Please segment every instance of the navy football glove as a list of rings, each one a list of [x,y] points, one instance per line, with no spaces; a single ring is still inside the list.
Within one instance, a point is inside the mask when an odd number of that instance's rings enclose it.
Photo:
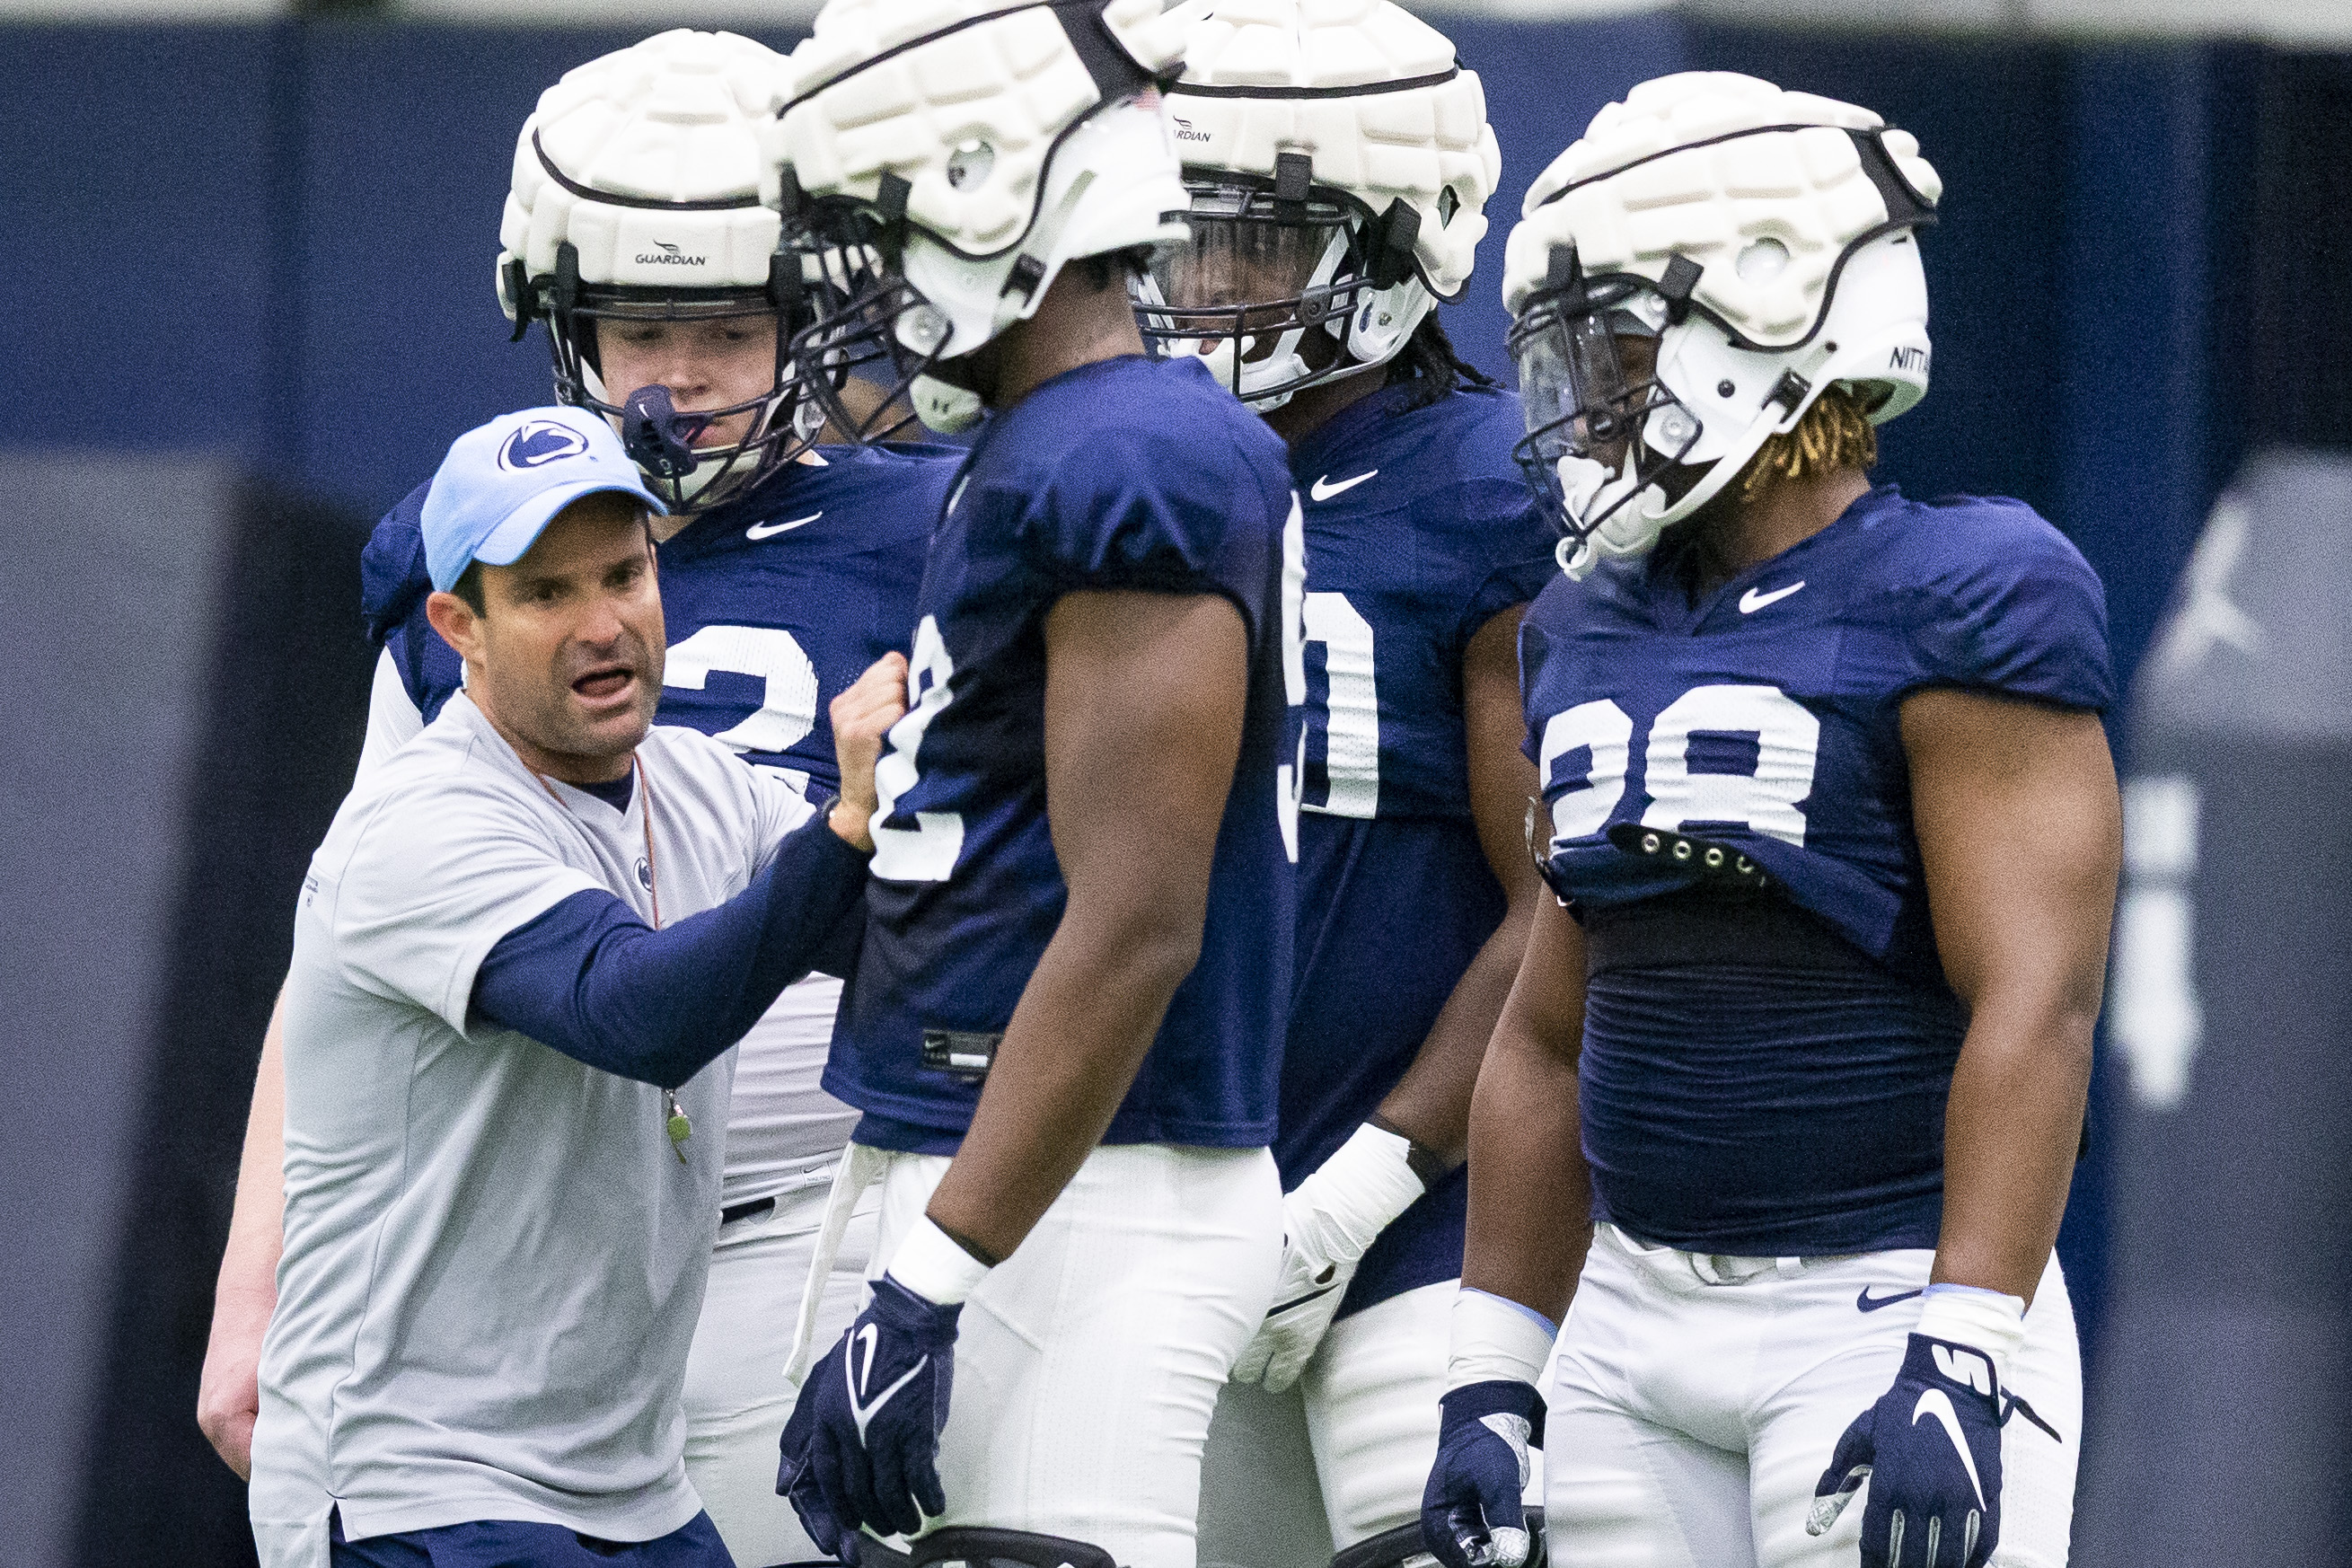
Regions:
[[[1521,1499],[1531,1472],[1528,1449],[1542,1446],[1546,1405],[1536,1387],[1521,1381],[1500,1379],[1458,1387],[1443,1396],[1439,1448],[1422,1506],[1422,1534],[1424,1547],[1448,1568],[1518,1568],[1528,1560],[1530,1541]]]
[[[816,1546],[833,1556],[862,1527],[884,1535],[910,1533],[921,1528],[922,1513],[944,1513],[945,1500],[935,1461],[940,1435],[948,1418],[960,1305],[938,1306],[886,1274],[873,1288],[873,1300],[807,1376],[782,1436],[777,1492],[786,1496]]]
[[[1913,1333],[1893,1388],[1846,1428],[1818,1486],[1807,1523],[1808,1534],[1820,1535],[1829,1529],[1866,1479],[1870,1484],[1860,1543],[1861,1568],[1984,1568],[1999,1540],[2002,1424],[1997,1380],[1990,1356],[1976,1349]]]

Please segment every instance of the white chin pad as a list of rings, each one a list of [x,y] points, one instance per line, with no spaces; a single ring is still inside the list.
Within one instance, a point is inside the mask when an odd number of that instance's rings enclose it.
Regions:
[[[909,398],[919,422],[934,431],[950,435],[962,434],[980,424],[984,409],[980,395],[929,376],[915,376],[909,389]]]
[[[1557,467],[1568,514],[1578,521],[1601,512],[1610,513],[1601,526],[1572,545],[1565,540],[1557,556],[1565,574],[1580,581],[1600,560],[1637,558],[1654,547],[1664,525],[1654,514],[1653,499],[1663,500],[1654,489],[1635,494],[1642,481],[1633,473],[1613,474],[1598,461],[1569,455],[1558,459]]]
[[[1267,392],[1262,389],[1286,385],[1308,374],[1307,366],[1293,347],[1278,346],[1276,352],[1263,360],[1243,363],[1240,373],[1238,395],[1248,406],[1261,413],[1277,408],[1289,402],[1291,391]],[[1239,347],[1235,338],[1223,337],[1213,340],[1205,349],[1199,346],[1203,340],[1191,340],[1187,347],[1176,352],[1202,359],[1220,384],[1231,390],[1235,387],[1234,364]],[[1296,333],[1287,334],[1295,346]]]

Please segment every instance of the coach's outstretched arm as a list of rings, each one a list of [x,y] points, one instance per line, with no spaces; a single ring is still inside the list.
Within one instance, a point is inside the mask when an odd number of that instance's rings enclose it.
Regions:
[[[1956,689],[1930,689],[1905,700],[1900,724],[1937,951],[1948,980],[1970,1014],[1947,1104],[1943,1213],[1933,1277],[1895,1387],[1848,1427],[1818,1484],[1809,1531],[1825,1531],[1867,1478],[1871,1489],[1863,1530],[1865,1557],[1901,1517],[1962,1531],[1967,1562],[1999,1541],[2001,1441],[2010,1359],[2024,1340],[2024,1313],[2051,1260],[2072,1179],[2084,1111],[2121,858],[2121,803],[2104,728],[2097,713]],[[1958,1431],[1918,1444],[1918,1414],[1933,1407],[1951,1413]],[[1948,1445],[1966,1441],[1976,1472],[1955,1482]]]
[[[785,837],[749,888],[722,905],[656,931],[615,896],[599,889],[576,893],[498,941],[477,972],[472,1004],[481,1016],[614,1074],[675,1089],[743,1037],[786,987],[812,971],[854,931],[873,844],[869,823],[877,804],[874,772],[883,735],[906,712],[906,660],[895,652],[879,660],[830,706],[844,791],[822,824],[813,819]]]
[[[1529,1552],[1520,1494],[1528,1478],[1528,1448],[1542,1445],[1544,1408],[1538,1384],[1576,1286],[1591,1236],[1591,1185],[1581,1147],[1578,1079],[1586,998],[1583,932],[1556,897],[1538,898],[1519,972],[1486,1052],[1472,1103],[1469,1127],[1470,1180],[1462,1290],[1455,1304],[1439,1450],[1422,1506],[1423,1543],[1449,1568],[1517,1568]]]

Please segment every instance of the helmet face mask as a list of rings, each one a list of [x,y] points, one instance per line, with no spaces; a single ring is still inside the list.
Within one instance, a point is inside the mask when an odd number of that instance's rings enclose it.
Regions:
[[[796,380],[819,417],[847,441],[886,440],[908,424],[907,404],[918,380],[929,377],[950,334],[948,321],[889,258],[903,255],[901,228],[863,204],[831,198],[811,205],[787,224],[784,244],[799,258],[801,275],[815,277],[814,295],[822,303],[792,337],[785,350]]]
[[[1264,412],[1280,406],[1307,385],[1375,367],[1388,356],[1367,357],[1355,351],[1395,323],[1398,310],[1410,310],[1414,321],[1385,335],[1399,342],[1432,303],[1426,290],[1410,275],[1381,287],[1366,242],[1375,222],[1346,194],[1315,186],[1301,199],[1283,200],[1275,181],[1194,170],[1187,174],[1189,247],[1162,252],[1134,290],[1139,330],[1156,357],[1202,357],[1234,395]],[[1414,304],[1386,298],[1390,294],[1418,296]]]
[[[1592,541],[1597,553],[1614,554],[1637,533],[1647,534],[1636,508],[1645,491],[1674,492],[1689,488],[1678,473],[1706,436],[1706,425],[1658,373],[1670,318],[1665,300],[1635,279],[1613,279],[1588,287],[1580,278],[1558,292],[1536,298],[1515,321],[1507,341],[1520,380],[1528,432],[1515,447],[1515,457],[1569,537],[1569,553]]]
[[[526,310],[547,322],[556,393],[560,402],[594,411],[613,421],[649,484],[674,515],[693,515],[740,495],[812,444],[818,421],[805,416],[789,349],[790,332],[771,289],[675,289],[585,284],[578,281],[576,256],[568,243],[560,248],[555,277],[533,284]],[[677,409],[669,387],[656,377],[625,387],[614,384],[606,362],[635,357],[619,348],[633,334],[656,353],[646,356],[665,366],[693,360],[723,390],[747,392],[718,406]]]

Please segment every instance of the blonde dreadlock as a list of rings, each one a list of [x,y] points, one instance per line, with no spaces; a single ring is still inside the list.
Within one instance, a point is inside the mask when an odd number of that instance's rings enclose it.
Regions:
[[[1792,430],[1769,437],[1738,479],[1738,503],[1749,507],[1780,483],[1812,479],[1844,468],[1867,469],[1878,460],[1875,431],[1858,398],[1844,384],[1832,384],[1813,403]]]

